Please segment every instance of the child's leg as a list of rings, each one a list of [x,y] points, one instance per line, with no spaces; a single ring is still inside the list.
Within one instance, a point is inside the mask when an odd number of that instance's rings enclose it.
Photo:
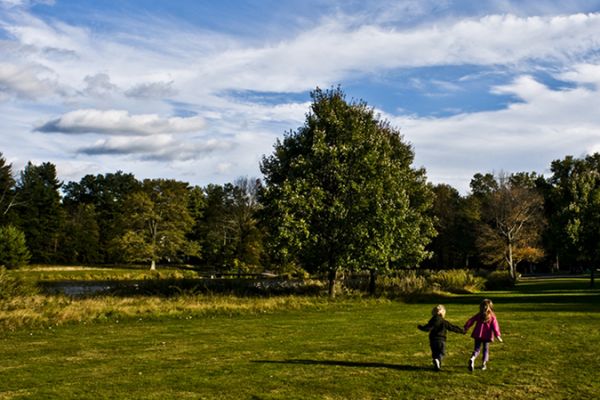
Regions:
[[[445,351],[445,342],[442,340],[432,340],[430,344],[432,352],[432,359],[435,371],[439,371],[441,367],[441,362],[443,358]]]
[[[483,364],[486,364],[489,359],[489,352],[490,342],[484,342],[483,345]]]
[[[474,359],[478,356],[481,350],[482,342],[476,339],[475,338],[474,350],[472,354],[471,358]]]
[[[468,363],[468,369],[471,371],[475,370],[474,369],[474,362],[476,358],[479,354],[481,350],[481,346],[482,342],[476,339],[475,340],[474,349]]]
[[[432,358],[435,359],[442,360],[445,354],[445,342],[441,340],[435,340],[430,343],[432,354]]]

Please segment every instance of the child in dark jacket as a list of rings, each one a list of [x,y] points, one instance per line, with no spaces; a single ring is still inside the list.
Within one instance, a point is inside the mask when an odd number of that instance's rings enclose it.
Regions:
[[[432,317],[426,325],[418,325],[418,329],[429,332],[429,338],[434,368],[438,372],[441,368],[442,360],[445,354],[445,344],[447,332],[449,330],[453,332],[464,334],[465,333],[464,329],[452,324],[445,319],[446,310],[443,305],[438,305],[432,309]]]

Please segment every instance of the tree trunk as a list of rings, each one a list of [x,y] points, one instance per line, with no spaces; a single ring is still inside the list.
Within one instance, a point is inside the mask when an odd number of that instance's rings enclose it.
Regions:
[[[156,270],[156,261],[153,259],[152,258],[150,270]]]
[[[593,288],[595,287],[595,270],[596,268],[594,264],[591,268],[590,283],[590,287]]]
[[[509,241],[508,246],[508,259],[509,269],[510,275],[514,282],[515,280],[516,282],[516,273],[513,258],[512,245]]]
[[[376,292],[376,288],[377,270],[373,268],[371,270],[370,268],[370,273],[369,290],[369,294],[372,296],[374,296]]]
[[[337,274],[337,268],[332,268],[329,270],[328,277],[328,292],[330,300],[335,298],[335,286]]]

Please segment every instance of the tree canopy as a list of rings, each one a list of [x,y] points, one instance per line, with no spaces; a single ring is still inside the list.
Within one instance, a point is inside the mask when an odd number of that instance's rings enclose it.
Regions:
[[[328,275],[330,296],[335,296],[335,282],[338,271],[344,268],[382,269],[414,266],[429,255],[425,247],[434,233],[431,219],[426,213],[431,206],[432,197],[426,182],[424,170],[412,168],[414,154],[411,146],[403,141],[401,134],[386,121],[379,120],[372,109],[363,102],[347,102],[344,93],[339,89],[324,90],[317,89],[311,93],[312,105],[304,125],[294,132],[287,133],[283,141],[277,141],[273,155],[263,158],[261,165],[266,184],[262,197],[265,212],[273,228],[270,237],[281,260],[285,262],[299,261],[306,270],[313,272],[324,272]]]
[[[186,236],[192,229],[194,222],[190,214],[188,206],[188,187],[186,183],[173,180],[153,179],[145,179],[140,190],[133,193],[126,199],[123,225],[125,226],[125,232],[118,240],[118,245],[128,261],[150,261],[151,269],[155,270],[157,261],[164,258],[173,259],[178,259],[184,256],[196,254],[198,248],[195,244],[188,241]]]

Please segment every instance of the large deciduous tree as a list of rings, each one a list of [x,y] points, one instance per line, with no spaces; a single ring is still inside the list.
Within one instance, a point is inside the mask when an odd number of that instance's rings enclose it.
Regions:
[[[186,236],[191,230],[194,222],[189,212],[189,189],[187,183],[172,180],[158,179],[145,179],[142,185],[142,189],[128,196],[124,204],[123,223],[126,228],[125,232],[119,239],[119,245],[127,261],[135,261],[149,262],[152,270],[156,269],[156,264],[159,260],[180,261],[185,256],[197,254],[197,246],[188,240]]]
[[[233,245],[231,241],[232,233],[232,229],[231,224],[227,215],[231,204],[231,200],[229,194],[231,185],[229,184],[224,186],[215,184],[209,184],[204,188],[203,192],[205,196],[202,213],[197,213],[197,217],[192,236],[200,244],[202,259],[206,267],[219,272],[224,272],[232,268]]]
[[[201,201],[201,210],[196,206],[196,222],[192,235],[201,245],[203,261],[207,267],[219,272],[234,271],[257,271],[263,249],[262,232],[258,224],[257,213],[260,207],[257,196],[261,186],[260,180],[240,177],[233,183],[228,183],[222,186],[213,184],[208,185],[203,192],[205,194]]]
[[[262,231],[259,227],[257,216],[260,206],[258,199],[258,193],[263,188],[259,179],[252,179],[245,177],[240,177],[234,181],[232,189],[232,199],[231,206],[227,214],[230,224],[234,249],[234,266],[239,270],[256,271],[260,262],[263,249]]]
[[[477,242],[484,261],[489,264],[502,265],[507,267],[512,278],[516,279],[517,274],[516,269],[518,263],[525,260],[533,262],[539,261],[544,255],[541,243],[542,234],[545,223],[543,211],[543,198],[534,185],[535,176],[526,178],[530,175],[516,174],[509,177],[501,173],[493,183],[489,182],[485,190],[481,191],[478,187],[482,180],[474,179],[476,184],[472,186],[477,195],[481,196],[480,235]]]
[[[550,229],[553,248],[556,253],[556,258],[562,258],[561,262],[573,267],[585,267],[591,270],[593,283],[593,273],[600,262],[600,154],[596,153],[578,160],[569,155],[563,160],[554,160],[551,165],[552,176],[548,180],[549,186],[546,190],[546,200],[550,223]]]
[[[317,89],[311,93],[312,105],[304,125],[294,132],[286,133],[283,142],[277,140],[273,155],[263,158],[261,165],[266,184],[261,198],[265,209],[264,215],[273,227],[270,233],[273,247],[283,262],[297,260],[310,272],[324,272],[328,275],[330,297],[335,296],[335,285],[338,272],[344,268],[366,268],[374,271],[394,267],[415,266],[428,255],[425,247],[434,233],[431,219],[426,213],[432,203],[432,195],[425,182],[425,170],[411,168],[414,156],[411,146],[403,142],[401,135],[385,121],[379,119],[365,102],[347,102],[340,88],[325,91]]]

